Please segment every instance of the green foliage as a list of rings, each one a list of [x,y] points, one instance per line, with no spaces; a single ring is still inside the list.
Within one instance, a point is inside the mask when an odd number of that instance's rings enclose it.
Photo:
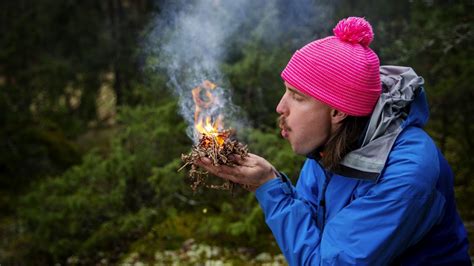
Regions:
[[[49,254],[43,260],[66,261],[68,257],[75,255],[87,261],[95,261],[105,256],[111,259],[117,259],[120,253],[124,251],[130,241],[145,233],[161,213],[153,205],[161,200],[160,195],[155,196],[147,177],[152,174],[151,168],[169,161],[169,156],[177,157],[189,147],[184,135],[184,124],[177,115],[175,102],[157,108],[141,107],[135,109],[125,108],[121,111],[120,122],[124,126],[122,131],[112,140],[113,146],[106,158],[93,151],[84,156],[82,164],[73,167],[60,176],[52,178],[34,185],[34,189],[20,201],[19,215],[24,226],[24,232],[18,240],[29,239],[25,244],[28,248],[28,255],[37,254]],[[26,256],[24,262],[29,263],[28,259],[35,256]],[[19,244],[12,243],[12,247]]]
[[[15,126],[4,128],[0,133],[0,137],[6,141],[8,145],[0,156],[0,164],[4,170],[3,174],[6,176],[21,178],[31,178],[28,174],[36,171],[36,175],[47,174],[54,174],[65,170],[66,168],[79,161],[79,155],[76,147],[74,143],[66,138],[62,132],[53,126],[46,126],[46,122],[44,124],[40,125],[33,124],[27,127],[23,128]],[[6,186],[11,189],[16,187],[10,183],[13,181],[1,178],[0,182],[4,188]]]

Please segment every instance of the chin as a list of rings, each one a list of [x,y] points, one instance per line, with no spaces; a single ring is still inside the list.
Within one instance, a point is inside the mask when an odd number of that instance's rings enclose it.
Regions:
[[[300,147],[293,145],[291,145],[292,149],[295,154],[305,156],[310,152],[312,151],[305,151],[307,150],[303,148],[305,147]]]
[[[291,147],[294,153],[298,155],[306,156],[315,150],[318,146],[319,145],[299,145],[295,143],[292,143],[290,142]]]

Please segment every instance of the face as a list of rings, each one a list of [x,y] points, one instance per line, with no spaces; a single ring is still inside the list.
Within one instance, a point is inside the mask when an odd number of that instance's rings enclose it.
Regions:
[[[302,93],[292,86],[285,82],[286,90],[279,103],[276,110],[280,115],[280,126],[282,136],[289,141],[294,152],[301,155],[306,155],[325,144],[337,127],[339,120],[337,116],[342,114],[327,105],[309,96]]]

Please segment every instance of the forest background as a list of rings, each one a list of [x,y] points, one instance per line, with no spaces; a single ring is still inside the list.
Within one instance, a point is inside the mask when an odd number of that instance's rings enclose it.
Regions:
[[[283,260],[253,194],[237,189],[233,192],[202,189],[192,193],[184,171],[176,172],[181,165],[180,155],[190,151],[192,141],[186,134],[189,124],[183,115],[182,92],[190,94],[191,87],[178,90],[172,79],[186,74],[187,62],[173,59],[172,51],[179,52],[199,46],[199,41],[208,40],[216,46],[210,50],[198,50],[197,57],[219,55],[215,63],[219,84],[235,105],[233,119],[239,121],[242,142],[247,143],[251,151],[266,158],[296,182],[303,158],[293,155],[288,145],[278,134],[275,107],[284,90],[279,74],[295,50],[311,41],[331,34],[332,27],[342,18],[349,16],[363,16],[374,26],[375,39],[371,46],[378,54],[383,65],[389,64],[410,66],[424,78],[431,109],[431,117],[426,129],[446,156],[455,174],[455,190],[458,207],[472,240],[474,235],[474,157],[471,153],[474,149],[474,63],[473,1],[343,1],[302,0],[292,1],[205,0],[201,1],[131,0],[80,1],[19,0],[0,2],[0,265],[24,265],[145,263],[166,264],[178,261],[190,264],[213,260],[245,265]],[[214,32],[175,46],[171,41],[179,30],[180,20],[187,17],[197,18],[199,28],[210,18],[226,21],[222,42],[213,43]]]

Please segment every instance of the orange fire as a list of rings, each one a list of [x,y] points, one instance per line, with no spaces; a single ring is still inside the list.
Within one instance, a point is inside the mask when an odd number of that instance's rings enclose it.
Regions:
[[[206,79],[202,84],[196,87],[192,91],[193,99],[195,103],[195,113],[194,117],[195,123],[195,128],[197,132],[203,136],[208,136],[215,140],[219,146],[222,146],[224,142],[227,137],[227,135],[219,131],[223,128],[222,117],[219,113],[213,120],[213,118],[210,113],[210,108],[215,104],[218,99],[211,93],[218,86]]]

